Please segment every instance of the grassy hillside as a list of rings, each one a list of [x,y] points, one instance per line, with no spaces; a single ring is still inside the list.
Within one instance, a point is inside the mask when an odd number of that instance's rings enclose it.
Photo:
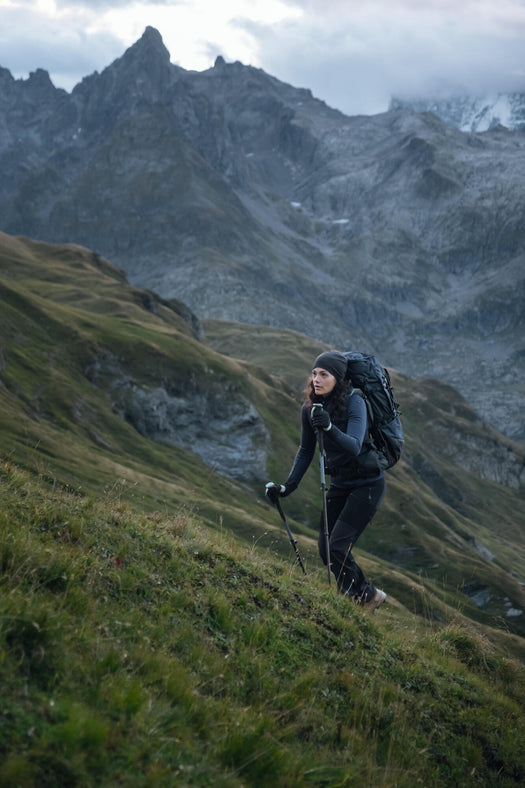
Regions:
[[[189,389],[215,387],[224,397],[244,391],[264,415],[276,401],[281,409],[292,411],[292,400],[240,362],[232,361],[199,343],[176,304],[164,302],[153,294],[129,287],[116,269],[81,247],[53,246],[2,236],[0,247],[0,379],[2,452],[29,468],[35,468],[60,481],[92,491],[124,481],[145,508],[161,505],[170,511],[182,504],[209,511],[219,502],[237,520],[257,519],[260,502],[247,490],[204,464],[197,455],[173,445],[155,443],[142,435],[115,410],[112,400],[115,380],[124,375],[144,386],[156,386],[161,380],[178,381]],[[295,436],[280,435],[279,441],[293,451]]]
[[[284,480],[298,444],[300,388],[320,344],[300,335],[259,326],[207,322],[201,340],[185,306],[129,286],[119,271],[88,250],[73,246],[53,246],[0,234],[0,665],[4,687],[0,724],[0,784],[5,786],[172,785],[394,786],[515,785],[524,780],[525,756],[522,745],[525,632],[524,566],[523,489],[491,480],[492,470],[518,467],[524,453],[481,422],[454,390],[436,381],[411,381],[393,372],[397,395],[402,404],[407,442],[403,460],[389,475],[387,499],[357,548],[366,572],[389,592],[388,603],[371,619],[334,594],[315,552],[320,500],[317,463],[309,472],[299,491],[283,503],[308,571],[302,576],[277,513],[263,499],[264,482]],[[155,442],[140,432],[114,400],[122,378],[145,390],[188,391],[207,402],[247,400],[262,420],[268,435],[266,460],[258,478],[234,479],[223,466],[206,464],[189,446]],[[472,448],[468,462],[457,453],[463,444]],[[468,465],[479,454],[486,466]]]
[[[0,466],[2,501],[0,520],[0,668],[3,690],[0,720],[0,785],[19,786],[233,786],[514,786],[525,781],[524,723],[525,667],[516,660],[501,655],[486,638],[454,614],[439,627],[395,604],[370,617],[333,592],[315,575],[306,578],[264,548],[241,546],[228,533],[216,534],[183,510],[173,515],[140,512],[120,499],[118,487],[99,497],[66,490],[4,461]]]

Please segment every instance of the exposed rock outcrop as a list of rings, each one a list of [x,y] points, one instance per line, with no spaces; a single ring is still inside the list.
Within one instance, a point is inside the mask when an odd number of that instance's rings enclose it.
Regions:
[[[152,379],[151,373],[145,370],[142,376],[134,372],[131,358],[127,364],[108,350],[99,351],[97,357],[84,372],[89,381],[108,390],[113,411],[130,424],[142,435],[158,442],[172,444],[197,454],[206,464],[223,475],[248,484],[266,479],[266,464],[270,437],[263,421],[253,405],[231,380],[218,378],[209,370],[197,376],[190,376],[174,364],[173,369],[165,369],[162,378]]]
[[[170,395],[163,386],[150,390],[129,382],[115,385],[114,393],[115,397],[114,409],[143,435],[158,442],[169,443],[198,454],[206,464],[221,474],[246,483],[264,477],[269,436],[262,420],[252,405],[241,394],[234,399],[218,397],[216,393],[210,392],[195,394],[189,397]]]

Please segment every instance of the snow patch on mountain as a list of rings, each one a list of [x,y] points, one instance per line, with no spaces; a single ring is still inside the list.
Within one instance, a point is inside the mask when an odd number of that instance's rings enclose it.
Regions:
[[[446,122],[465,132],[481,132],[486,131],[498,125],[504,126],[510,130],[525,128],[525,92],[491,94],[483,96],[457,96],[441,99],[417,99],[413,100],[396,97],[392,98],[390,105],[390,109],[405,107],[417,112],[432,112]]]

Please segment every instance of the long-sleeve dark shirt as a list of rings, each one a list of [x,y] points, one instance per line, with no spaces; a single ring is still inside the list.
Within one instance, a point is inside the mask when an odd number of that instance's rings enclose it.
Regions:
[[[333,422],[330,430],[324,432],[324,445],[328,472],[332,474],[331,486],[346,488],[371,482],[371,477],[365,478],[357,472],[357,456],[369,450],[366,441],[368,434],[367,408],[363,397],[356,393],[348,396],[346,420],[339,421],[337,425]],[[316,445],[316,434],[310,419],[310,408],[303,404],[301,415],[301,442],[286,484],[294,490],[305,474],[314,456]],[[322,405],[330,414],[331,408],[331,401],[329,397]],[[379,473],[374,478],[378,478],[383,474]],[[355,475],[351,474],[354,467]]]

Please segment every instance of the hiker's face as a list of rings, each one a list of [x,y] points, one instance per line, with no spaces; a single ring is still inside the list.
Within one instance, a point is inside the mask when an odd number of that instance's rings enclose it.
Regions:
[[[327,396],[334,388],[337,382],[336,378],[332,374],[320,367],[317,367],[312,370],[312,381],[314,389],[316,395]]]

